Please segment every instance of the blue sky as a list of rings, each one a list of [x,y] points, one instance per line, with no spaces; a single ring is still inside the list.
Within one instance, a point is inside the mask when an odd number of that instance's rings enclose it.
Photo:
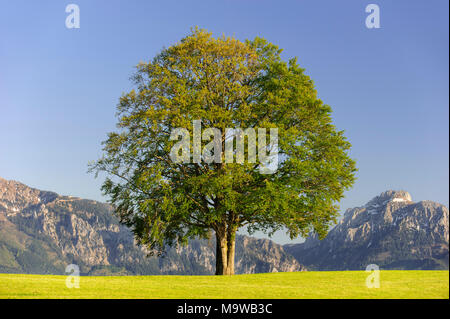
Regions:
[[[60,193],[105,201],[99,190],[102,181],[87,173],[87,163],[101,155],[100,143],[115,126],[115,107],[121,94],[133,88],[129,79],[137,62],[151,59],[165,46],[169,46],[188,34],[191,27],[196,26],[207,29],[217,35],[233,35],[242,40],[261,36],[282,47],[285,60],[297,55],[299,63],[314,80],[320,98],[332,107],[334,124],[345,132],[353,147],[351,153],[359,169],[357,182],[341,202],[341,209],[362,205],[386,189],[403,189],[409,191],[415,201],[428,199],[448,205],[449,199],[449,78],[448,1],[261,1],[257,0],[197,1],[11,1],[0,0],[0,177],[20,181],[34,187]],[[380,6],[381,29],[367,29],[365,8],[371,2]],[[65,8],[70,2],[80,6],[80,29],[67,29]],[[283,244],[289,240],[281,233],[277,233],[273,239]]]

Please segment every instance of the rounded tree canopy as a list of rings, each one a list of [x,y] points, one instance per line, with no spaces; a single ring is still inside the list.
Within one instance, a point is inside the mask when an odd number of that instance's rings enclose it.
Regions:
[[[162,251],[165,244],[184,243],[193,236],[207,237],[211,229],[233,241],[235,230],[246,225],[250,232],[258,230],[271,234],[280,229],[286,229],[290,237],[307,236],[312,230],[323,237],[338,215],[338,203],[344,193],[354,182],[355,162],[347,155],[351,145],[332,123],[331,108],[319,99],[312,81],[299,66],[295,57],[286,62],[280,58],[281,49],[261,38],[242,42],[232,37],[214,37],[207,31],[195,28],[191,34],[172,46],[163,50],[152,61],[138,64],[133,80],[136,88],[122,96],[118,105],[118,130],[109,134],[104,144],[104,156],[90,166],[92,171],[108,173],[102,189],[108,195],[120,220],[132,229],[139,243],[153,250]],[[210,128],[220,133],[220,145],[225,146],[227,128],[278,129],[277,151],[278,159],[277,167],[269,174],[261,173],[262,160],[238,162],[225,162],[225,152],[220,153],[220,161],[195,161],[195,156],[206,156],[198,152],[192,142],[188,145],[186,161],[178,162],[170,158],[171,151],[178,141],[170,137],[175,129],[182,128],[191,142],[195,132],[194,121],[200,121],[203,133]],[[250,137],[246,136],[244,158],[249,158]],[[211,141],[203,136],[202,144]],[[234,150],[232,156],[239,156]]]

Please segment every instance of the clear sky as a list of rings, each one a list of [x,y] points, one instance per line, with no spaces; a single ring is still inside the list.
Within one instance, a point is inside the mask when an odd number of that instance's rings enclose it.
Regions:
[[[188,34],[194,25],[207,29],[217,35],[233,35],[242,40],[261,36],[283,48],[285,60],[297,55],[299,63],[314,80],[320,98],[333,109],[333,119],[338,129],[344,130],[353,147],[351,153],[359,169],[357,182],[341,202],[342,210],[363,204],[383,191],[390,189],[403,189],[410,192],[414,201],[431,200],[449,205],[449,21],[447,0],[436,1],[334,1],[272,1],[250,0],[208,1],[104,1],[97,0],[12,1],[0,0],[0,177],[17,180],[36,188],[55,191],[62,194],[105,201],[99,189],[102,180],[87,173],[87,163],[101,155],[100,142],[116,127],[115,109],[119,96],[133,88],[129,79],[137,62],[151,59],[165,46],[169,46]],[[379,4],[381,29],[366,29],[366,6],[370,3]],[[65,8],[71,2],[80,7],[80,29],[67,29]],[[273,240],[283,243],[288,242],[287,237],[278,232]]]

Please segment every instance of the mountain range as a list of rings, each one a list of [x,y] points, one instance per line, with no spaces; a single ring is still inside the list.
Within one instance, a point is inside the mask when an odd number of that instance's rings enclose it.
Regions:
[[[196,274],[200,275],[213,274],[215,270],[215,239],[207,240],[192,239],[188,246],[168,247],[164,256],[160,257],[152,256],[148,258],[145,249],[136,246],[131,231],[119,223],[108,204],[69,196],[61,196],[56,193],[35,189],[15,181],[8,181],[0,178],[0,272],[9,273],[64,274],[66,265],[75,264],[79,266],[82,274],[91,275],[114,275]],[[236,241],[236,258],[235,265],[236,273],[250,273],[302,271],[306,269],[294,257],[284,251],[283,247],[267,239],[258,239],[238,234]]]
[[[343,218],[327,235],[325,239],[320,240],[314,235],[310,237],[303,243],[284,246],[285,250],[290,253],[310,270],[358,270],[365,269],[368,264],[376,264],[382,269],[449,269],[449,209],[443,205],[429,201],[413,202],[410,194],[404,191],[386,191],[373,199],[363,206],[346,210]]]
[[[215,270],[215,239],[192,239],[187,246],[168,247],[163,257],[147,256],[145,249],[137,246],[129,229],[118,222],[110,205],[96,201],[83,199],[35,189],[16,181],[10,181],[0,178],[0,273],[64,274],[66,265],[77,264],[84,275],[153,275],[160,274],[201,275],[213,274]],[[448,269],[449,238],[448,219],[448,208],[443,205],[429,201],[414,203],[408,193],[403,191],[387,191],[376,197],[363,206],[346,210],[343,218],[329,233],[325,239],[320,240],[313,234],[304,243],[280,245],[268,239],[259,239],[238,234],[236,241],[236,273],[286,272],[312,270],[364,270],[367,265],[376,264],[382,269]]]

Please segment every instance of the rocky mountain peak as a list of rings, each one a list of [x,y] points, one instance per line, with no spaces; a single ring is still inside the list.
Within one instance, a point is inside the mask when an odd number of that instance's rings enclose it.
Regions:
[[[375,197],[363,206],[347,209],[342,220],[341,219],[340,224],[347,224],[348,227],[351,222],[353,228],[357,224],[361,224],[369,220],[374,221],[376,220],[381,221],[381,219],[392,220],[392,213],[401,207],[413,204],[412,197],[408,192],[401,190],[397,191],[393,190],[388,190]]]
[[[365,205],[378,204],[386,204],[389,202],[412,202],[412,198],[410,194],[408,192],[401,190],[397,191],[393,190],[389,190],[382,193],[374,198]]]
[[[315,236],[307,239],[305,243],[286,247],[299,260],[309,268],[328,269],[363,269],[366,265],[373,263],[395,269],[448,269],[449,233],[449,213],[448,208],[441,204],[429,201],[413,202],[410,194],[405,191],[396,191],[390,190],[382,193],[371,200],[364,206],[347,209],[342,220],[334,228],[330,230],[326,238],[321,241]]]
[[[27,207],[34,205],[40,205],[52,202],[60,196],[57,193],[35,189],[28,186],[19,182],[12,180],[7,180],[0,177],[0,211],[3,207],[3,210],[8,211],[8,214],[15,214],[21,211]]]

